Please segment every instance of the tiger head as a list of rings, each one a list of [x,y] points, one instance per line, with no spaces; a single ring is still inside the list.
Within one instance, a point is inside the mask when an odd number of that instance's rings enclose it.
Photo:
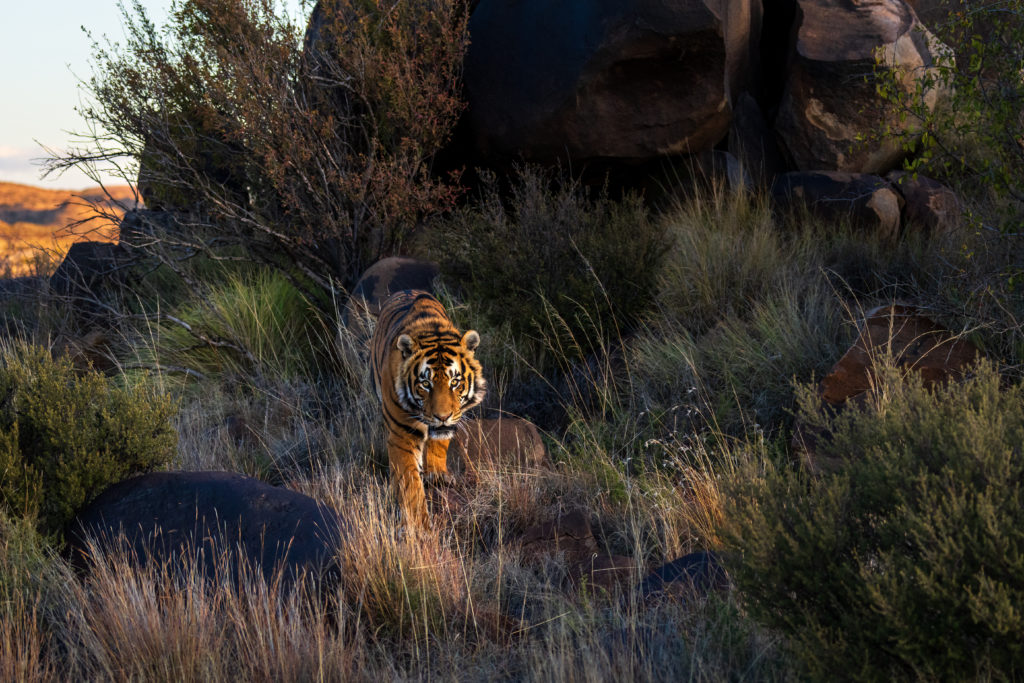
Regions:
[[[396,389],[400,404],[407,414],[426,426],[429,439],[451,439],[454,435],[457,424],[466,411],[482,402],[486,393],[486,383],[481,374],[481,367],[473,353],[480,343],[480,336],[475,330],[468,330],[461,338],[453,331],[415,337],[405,334],[399,335],[396,344],[402,356],[400,370],[396,378]]]

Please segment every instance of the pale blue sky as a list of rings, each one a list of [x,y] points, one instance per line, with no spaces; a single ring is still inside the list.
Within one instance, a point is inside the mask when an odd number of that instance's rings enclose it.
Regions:
[[[69,171],[59,178],[40,179],[41,169],[31,160],[46,155],[37,142],[53,148],[65,149],[72,137],[65,131],[84,131],[86,126],[75,110],[79,102],[78,79],[88,79],[92,72],[90,64],[90,40],[82,30],[83,25],[97,37],[106,36],[116,42],[122,42],[121,16],[116,0],[0,0],[0,180],[65,189],[81,189],[92,184],[84,174]],[[151,18],[160,26],[164,23],[172,0],[142,0]],[[292,12],[298,13],[299,0],[287,0],[284,4]]]

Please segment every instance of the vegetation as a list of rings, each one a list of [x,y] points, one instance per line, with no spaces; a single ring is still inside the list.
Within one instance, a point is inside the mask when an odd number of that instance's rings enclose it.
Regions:
[[[176,437],[169,421],[174,409],[169,397],[152,396],[146,387],[122,388],[114,386],[98,372],[77,374],[69,358],[53,359],[47,349],[25,346],[4,349],[0,374],[0,394],[4,397],[0,415],[0,505],[6,514],[35,521],[43,534],[59,537],[76,512],[110,484],[132,475],[166,465],[174,457]]]
[[[879,92],[902,111],[903,117],[913,123],[902,137],[906,147],[915,152],[907,165],[911,170],[947,180],[962,189],[962,197],[979,197],[989,209],[976,214],[975,219],[1005,230],[1018,231],[1024,202],[1024,143],[1024,119],[1021,115],[1024,92],[1020,69],[1024,56],[1024,3],[1019,0],[984,0],[980,2],[950,0],[948,18],[933,28],[937,38],[950,48],[939,52],[932,68],[909,90],[897,83],[899,74],[888,73],[879,80]],[[931,91],[937,86],[944,93],[940,99]]]
[[[451,206],[456,191],[445,181],[430,177],[430,160],[449,135],[461,110],[458,92],[462,56],[467,43],[465,5],[443,0],[415,0],[397,4],[357,0],[323,2],[304,42],[305,28],[277,15],[273,0],[185,0],[173,3],[168,31],[158,30],[138,1],[124,11],[125,45],[94,45],[94,76],[84,85],[89,97],[81,115],[94,127],[68,155],[51,160],[52,172],[70,166],[117,173],[134,185],[136,169],[141,174],[140,191],[148,207],[175,214],[145,215],[131,239],[187,280],[191,259],[250,260],[279,270],[315,303],[329,311],[335,291],[351,287],[362,271],[381,256],[395,252],[424,219]]]
[[[1013,278],[1023,249],[1018,231],[977,230],[969,220],[949,235],[904,234],[893,241],[805,215],[777,216],[764,196],[741,189],[666,187],[657,207],[641,196],[585,187],[570,176],[524,166],[468,194],[427,172],[457,113],[458,62],[465,45],[464,2],[339,0],[306,37],[261,0],[192,0],[176,5],[167,31],[151,26],[138,5],[128,9],[129,43],[100,49],[89,112],[113,137],[57,162],[95,164],[126,156],[139,162],[151,222],[132,234],[155,262],[124,281],[134,287],[100,309],[111,368],[103,377],[39,349],[82,332],[73,314],[44,293],[8,313],[11,341],[0,375],[0,630],[0,677],[4,680],[386,680],[420,678],[580,680],[1010,678],[1021,677],[1021,471],[1024,466],[1024,296]],[[550,462],[541,468],[510,460],[469,471],[453,456],[454,486],[429,490],[435,531],[416,535],[403,525],[383,466],[382,417],[366,368],[364,339],[342,323],[346,288],[369,260],[401,251],[443,262],[440,295],[460,328],[476,327],[489,393],[481,413],[519,413],[542,427]],[[237,470],[312,496],[336,508],[346,521],[338,584],[285,586],[243,569],[220,584],[173,563],[140,565],[113,548],[95,546],[89,575],[76,575],[51,542],[65,520],[106,482],[167,462],[173,470]],[[863,403],[838,411],[819,404],[815,383],[855,339],[866,310],[899,301],[970,338],[989,360],[963,381],[926,389],[915,378],[883,373]],[[638,586],[649,570],[696,550],[715,550],[731,574],[729,590],[645,594]],[[589,521],[598,558],[620,564],[595,572],[566,548],[524,548],[523,533],[574,511]],[[843,465],[828,475],[803,469],[792,439],[795,420],[819,434],[817,455]],[[978,194],[971,215],[993,225],[1007,206],[1005,197]]]
[[[816,477],[783,466],[740,480],[729,497],[727,543],[741,558],[733,575],[749,607],[763,623],[786,632],[794,652],[817,678],[839,671],[860,679],[940,678],[967,679],[980,674],[997,680],[1019,677],[1024,620],[1018,608],[1024,595],[1022,477],[1024,470],[1024,384],[1003,386],[991,365],[983,365],[965,382],[928,390],[916,374],[904,379],[896,370],[880,378],[867,403],[835,415],[825,413],[811,386],[801,389],[801,418],[825,434],[816,447],[816,457],[837,459],[845,464],[838,474]]]
[[[549,346],[564,347],[582,357],[600,347],[600,341],[584,341],[594,333],[608,341],[636,326],[652,303],[660,257],[667,241],[663,225],[651,217],[640,196],[628,195],[620,201],[611,201],[606,188],[593,193],[576,181],[527,166],[520,166],[506,194],[494,174],[485,174],[480,200],[454,213],[438,226],[437,254],[448,281],[461,283],[465,298],[483,303],[480,311],[493,325],[508,320],[510,333],[518,339],[533,339],[530,357],[535,359]]]

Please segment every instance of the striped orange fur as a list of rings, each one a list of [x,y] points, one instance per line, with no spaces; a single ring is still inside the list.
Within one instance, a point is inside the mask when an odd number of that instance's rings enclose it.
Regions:
[[[370,344],[371,368],[375,389],[381,402],[386,431],[388,455],[393,482],[406,519],[417,527],[429,527],[423,479],[447,479],[447,451],[449,442],[463,414],[483,400],[487,389],[479,363],[473,355],[481,339],[475,330],[462,334],[454,327],[440,302],[426,291],[406,290],[392,295],[382,306]]]

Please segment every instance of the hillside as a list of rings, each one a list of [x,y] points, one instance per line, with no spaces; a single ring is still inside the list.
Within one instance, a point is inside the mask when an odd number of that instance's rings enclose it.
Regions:
[[[78,191],[49,189],[13,183],[0,182],[0,257],[3,263],[2,267],[9,275],[21,275],[31,270],[32,258],[41,251],[62,254],[76,241],[88,240],[113,241],[117,236],[117,226],[108,216],[121,216],[125,209],[136,206],[135,194],[129,186],[115,186],[104,189],[94,187]]]

